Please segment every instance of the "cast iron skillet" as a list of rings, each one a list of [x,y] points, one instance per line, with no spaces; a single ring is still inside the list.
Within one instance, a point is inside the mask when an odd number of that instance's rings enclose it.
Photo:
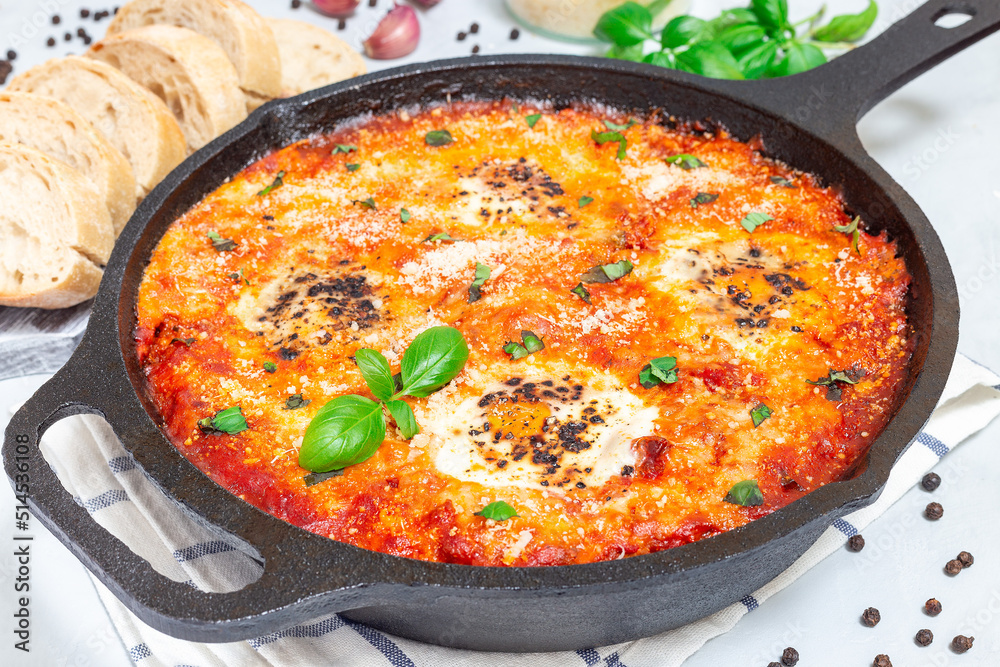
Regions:
[[[942,60],[1000,28],[1000,5],[994,0],[931,0],[867,45],[809,73],[767,82],[725,82],[622,61],[541,55],[466,58],[409,66],[373,74],[268,105],[184,162],[145,199],[119,239],[106,272],[84,340],[69,362],[11,420],[4,442],[4,466],[13,483],[30,478],[30,506],[34,514],[141,619],[158,630],[190,640],[224,642],[261,635],[332,612],[398,635],[435,643],[482,650],[547,651],[604,645],[651,635],[700,618],[740,599],[785,570],[836,518],[874,501],[886,482],[891,467],[926,422],[944,386],[958,342],[958,303],[954,279],[940,242],[920,209],[865,152],[855,132],[855,120],[888,94]],[[174,449],[159,430],[156,410],[145,395],[132,339],[138,285],[149,255],[169,224],[230,176],[273,149],[333,128],[344,119],[416,104],[439,104],[451,99],[547,99],[557,106],[591,100],[638,112],[662,107],[678,118],[721,123],[740,139],[762,136],[767,153],[842,188],[850,212],[862,215],[869,229],[886,229],[897,241],[914,280],[907,308],[917,344],[894,416],[851,479],[828,485],[745,527],[689,545],[620,561],[547,568],[491,568],[424,562],[367,551],[306,532],[259,511],[213,483]],[[36,446],[41,433],[57,419],[84,412],[103,414],[143,472],[193,516],[250,546],[264,566],[260,580],[235,593],[209,594],[163,577],[93,521],[62,487]],[[935,20],[952,11],[972,15],[972,20],[951,30],[935,26]]]

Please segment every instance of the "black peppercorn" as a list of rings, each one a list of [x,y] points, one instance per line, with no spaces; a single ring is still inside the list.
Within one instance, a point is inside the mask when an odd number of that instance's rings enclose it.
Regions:
[[[81,18],[88,18],[90,15],[90,10],[88,9],[81,9],[79,13]]]
[[[340,19],[338,22],[338,30],[343,30],[345,29],[347,24],[345,19]]]
[[[931,598],[926,601],[924,608],[925,613],[930,616],[936,616],[940,613],[942,609],[942,605],[936,598]]]
[[[791,647],[788,647],[783,651],[781,659],[781,664],[787,667],[792,667],[798,663],[799,659],[799,654],[797,650]]]
[[[782,667],[780,663],[775,661],[773,661],[769,663],[767,667]]]
[[[457,35],[457,41],[463,41],[466,39],[467,35],[465,32],[460,31]]]
[[[915,640],[918,645],[923,646],[927,646],[931,644],[933,640],[933,633],[928,629],[921,629],[916,633]]]
[[[474,45],[471,51],[472,54],[476,54],[480,52],[480,46],[478,45]]]
[[[86,45],[90,45],[92,41],[92,38],[88,35],[83,38],[83,44]]]
[[[853,536],[849,538],[848,542],[848,546],[851,551],[858,552],[862,550],[865,545],[865,541],[863,537],[859,534]]]
[[[51,47],[55,46],[56,42],[56,41],[54,37],[49,37],[46,41],[46,46]]]
[[[61,20],[61,16],[57,14],[52,16],[51,21],[52,25],[56,25],[60,24]]]
[[[943,509],[942,505],[936,502],[930,502],[925,509],[925,515],[928,520],[939,520],[943,515]]]
[[[479,31],[479,24],[475,22],[471,24],[469,31],[472,34],[477,34]]]
[[[510,33],[510,39],[512,40],[516,40],[519,38],[520,34],[519,30],[517,28],[513,28]]]
[[[956,558],[962,565],[963,568],[968,568],[974,563],[974,559],[970,552],[965,551],[961,551]]]
[[[869,607],[862,613],[861,619],[863,624],[868,627],[873,627],[880,622],[880,613],[875,607]]]
[[[968,637],[961,635],[957,635],[952,641],[951,646],[953,651],[957,653],[964,653],[972,647],[974,641],[974,637]]]
[[[66,32],[63,37],[64,41],[71,41],[73,37],[71,33],[67,32]]]
[[[291,8],[293,9],[297,9],[301,7],[301,0],[291,0]]]
[[[0,85],[3,85],[6,81],[7,78],[12,71],[12,67],[11,63],[7,60],[0,60]]]
[[[926,490],[930,492],[937,489],[941,482],[940,476],[932,472],[933,473],[928,473],[921,479],[921,486]]]
[[[953,559],[948,562],[944,568],[946,573],[953,576],[958,574],[963,568],[961,561],[957,559]]]
[[[6,58],[8,61],[12,61],[16,59],[17,55],[16,51],[12,50],[8,50],[6,54]]]
[[[880,654],[875,657],[873,663],[873,667],[892,667],[892,664],[889,658],[886,654]]]

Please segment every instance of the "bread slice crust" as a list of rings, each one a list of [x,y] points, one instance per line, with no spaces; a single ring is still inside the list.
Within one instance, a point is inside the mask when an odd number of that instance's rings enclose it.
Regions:
[[[366,73],[367,69],[365,62],[359,53],[333,34],[317,26],[297,20],[272,18],[267,21],[277,42],[281,57],[282,95],[287,97]]]

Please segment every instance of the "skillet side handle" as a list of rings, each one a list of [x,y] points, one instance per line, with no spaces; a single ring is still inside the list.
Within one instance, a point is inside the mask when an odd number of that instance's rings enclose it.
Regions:
[[[1000,3],[996,0],[929,0],[908,15],[894,23],[868,43],[842,55],[815,69],[800,74],[766,81],[755,98],[763,106],[786,112],[793,108],[796,120],[813,130],[837,133],[844,130],[845,120],[852,126],[872,108],[896,90],[953,55],[1000,29]],[[972,16],[967,22],[953,28],[944,28],[934,24],[940,17],[956,13]]]

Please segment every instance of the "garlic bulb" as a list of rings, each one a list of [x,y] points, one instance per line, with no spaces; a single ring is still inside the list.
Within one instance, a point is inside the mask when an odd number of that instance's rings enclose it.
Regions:
[[[406,5],[396,5],[380,22],[372,34],[363,44],[366,55],[375,59],[392,59],[402,57],[414,51],[419,41],[420,33],[420,26],[414,9]]]

